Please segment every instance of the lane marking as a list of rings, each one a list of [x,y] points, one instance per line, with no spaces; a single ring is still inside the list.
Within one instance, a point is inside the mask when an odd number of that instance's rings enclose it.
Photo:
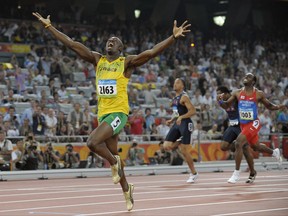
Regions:
[[[112,201],[108,202],[90,203],[74,204],[64,205],[54,206],[50,206],[36,207],[28,208],[14,209],[0,210],[0,213],[8,212],[27,211],[35,210],[50,209],[60,208],[75,207],[84,206],[99,205],[120,203],[124,203],[124,201]],[[235,192],[231,193],[215,194],[213,194],[197,195],[172,197],[172,196],[158,198],[144,199],[140,199],[136,201],[138,202],[152,201],[167,200],[175,199],[192,198],[199,198],[208,197],[223,196],[235,194]],[[287,192],[288,190],[288,189],[280,189],[282,190],[266,191],[246,192],[237,193],[237,195],[254,194],[268,193],[272,193]],[[272,199],[283,199],[288,198],[288,197],[279,197],[275,198],[269,198]]]
[[[104,194],[79,196],[75,196],[65,197],[66,196],[61,197],[43,198],[44,199],[39,198],[35,199],[30,199],[22,200],[24,199],[19,200],[7,201],[0,201],[0,204],[13,204],[17,203],[36,202],[49,201],[62,200],[77,199],[88,198],[109,197],[116,197],[120,196],[122,197],[123,195],[119,193],[115,194]],[[206,190],[212,191],[216,191],[226,189],[233,189],[233,187],[229,187],[225,188],[221,187],[214,187],[212,188],[191,188],[172,190],[167,190],[147,191],[134,193],[134,195],[158,194],[163,193],[171,193],[169,192],[175,193],[185,191],[208,191]],[[262,192],[261,190],[265,189],[265,192],[270,191],[268,192],[272,192],[280,190],[280,192],[283,192],[288,191],[288,189],[283,189],[275,188],[276,185],[277,186],[288,186],[288,182],[287,184],[280,184],[274,185],[276,184],[266,185],[253,185],[253,187],[249,187],[249,190],[255,190],[252,192]],[[270,186],[273,186],[274,188],[268,189],[266,188]],[[232,194],[235,194],[235,191],[231,191]],[[227,194],[229,193],[225,194],[225,193],[221,195],[229,195]],[[190,197],[192,196],[187,196]]]
[[[65,190],[51,191],[28,193],[3,194],[0,197],[5,197],[24,196],[33,195],[53,194],[72,193],[90,192],[99,191],[107,191],[105,190],[113,191],[111,190],[116,191],[121,190],[121,188],[115,188],[110,187],[112,188],[102,188],[78,190]],[[241,188],[254,187],[256,183],[249,185],[251,184],[247,184],[243,183],[233,185],[229,184],[226,182],[221,182],[223,185],[223,189],[228,188]],[[170,186],[172,185],[164,185],[162,184],[158,185],[154,185],[159,182],[158,181],[154,182],[155,181],[150,181],[149,184],[153,184],[153,186],[141,186],[141,188],[157,188],[161,187],[161,188]],[[194,186],[219,185],[219,182],[200,183],[196,182]],[[269,181],[263,180],[258,180],[257,182],[261,183],[266,182],[277,182],[282,181],[284,180],[274,179],[272,180],[267,180]],[[266,185],[259,185],[260,187],[263,186],[275,186],[275,184],[274,184],[269,185],[265,184]],[[203,190],[203,188],[194,188],[194,190]],[[180,181],[170,181],[167,183],[173,183],[178,182]],[[184,184],[180,184],[182,185],[173,185],[174,187],[177,186],[184,186]],[[185,184],[185,186],[187,185],[188,186],[192,184]],[[180,182],[183,183],[182,179]],[[135,184],[133,185],[138,184],[133,182],[133,183]],[[282,185],[280,184],[276,184],[277,185]],[[114,186],[112,185],[110,184],[110,186]],[[184,189],[182,190],[186,190],[188,189]],[[214,179],[210,180],[213,181],[213,180]],[[285,185],[287,184],[282,184]]]
[[[250,211],[240,212],[229,213],[221,214],[211,215],[214,216],[226,216],[235,215],[248,214],[255,213],[266,212],[279,211],[288,210],[288,208],[276,208],[272,209],[266,209]]]
[[[251,202],[269,201],[274,200],[284,199],[288,199],[288,197],[280,197],[276,198],[266,198],[262,199],[246,200],[237,201],[219,202],[206,203],[196,204],[187,205],[173,206],[161,207],[145,209],[140,209],[132,210],[132,212],[138,212],[151,211],[167,209],[180,208],[192,207],[203,206],[217,205],[228,204],[242,203]],[[126,211],[114,211],[110,212],[97,213],[74,215],[77,216],[90,216],[103,215],[107,215],[123,213],[128,212]]]
[[[41,187],[27,188],[23,188],[23,185],[21,185],[21,188],[14,188],[16,187],[9,189],[1,189],[0,192],[11,191],[17,191],[36,190],[42,190],[49,189],[47,190],[55,189],[68,188],[90,187],[101,186],[99,187],[105,186],[109,186],[113,185],[111,180],[111,183],[100,184],[96,181],[95,180],[95,184],[91,184],[87,185],[88,184],[82,185],[72,185],[74,186],[69,185],[57,186]],[[264,182],[269,178],[278,178],[276,179],[270,179],[267,181],[277,181],[286,180],[288,176],[288,175],[277,175],[273,176],[257,176],[256,181],[259,182]],[[220,184],[221,182],[226,183],[230,176],[228,176],[225,178],[202,178],[202,175],[198,178],[202,181],[210,181],[207,183],[199,183],[202,184],[210,184],[209,182],[217,180],[226,180],[223,182],[223,181],[219,181]],[[155,183],[165,183],[182,182],[184,181],[183,178],[178,180],[152,181]],[[134,184],[149,184],[150,182],[145,181],[136,182],[138,181],[133,181]],[[168,176],[166,175],[162,175],[166,177]],[[284,177],[282,180],[281,177]]]

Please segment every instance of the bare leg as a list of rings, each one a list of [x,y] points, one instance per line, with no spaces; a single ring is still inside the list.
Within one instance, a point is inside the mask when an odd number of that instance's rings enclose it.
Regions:
[[[190,145],[188,144],[186,145],[183,144],[179,145],[180,150],[183,155],[186,162],[191,171],[192,174],[196,174],[197,173],[194,165],[193,159],[189,151],[189,149]]]
[[[243,148],[243,153],[247,162],[250,172],[250,174],[254,175],[256,172],[254,168],[254,162],[253,157],[250,151],[249,152],[249,147],[248,145],[244,145]]]
[[[116,164],[117,161],[111,152],[107,147],[106,140],[107,140],[112,137],[113,133],[112,127],[105,122],[102,122],[97,128],[93,130],[88,139],[87,144],[87,145],[91,151],[99,155],[104,158],[112,165]]]
[[[261,143],[259,143],[259,141],[254,145],[252,146],[253,150],[260,152],[262,152],[267,153],[272,155],[273,154],[273,150],[272,149],[267,147],[265,144]]]
[[[114,155],[118,155],[118,135],[115,135],[105,141],[106,145],[110,152]],[[128,183],[125,176],[124,169],[124,165],[123,160],[121,160],[121,164],[123,172],[123,174],[120,181],[120,184],[122,188],[123,192],[127,192],[128,190]]]
[[[241,161],[243,156],[243,145],[248,142],[247,141],[246,136],[242,134],[240,134],[237,138],[235,142],[235,149],[236,147],[235,154],[235,168],[236,170],[240,170]]]

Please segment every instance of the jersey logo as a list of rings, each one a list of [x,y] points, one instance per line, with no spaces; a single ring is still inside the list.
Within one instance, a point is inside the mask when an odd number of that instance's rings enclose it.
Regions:
[[[245,99],[245,96],[241,95],[240,98],[241,99]]]

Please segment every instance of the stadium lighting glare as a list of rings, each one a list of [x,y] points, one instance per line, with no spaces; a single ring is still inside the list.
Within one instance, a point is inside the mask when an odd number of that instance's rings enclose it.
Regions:
[[[215,24],[219,26],[223,26],[225,22],[226,16],[217,16],[213,17],[213,20]]]
[[[134,11],[135,18],[138,19],[140,17],[141,11],[142,10],[136,9]]]

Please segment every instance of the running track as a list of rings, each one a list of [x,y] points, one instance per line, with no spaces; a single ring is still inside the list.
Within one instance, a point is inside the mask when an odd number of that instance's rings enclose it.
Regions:
[[[63,215],[76,216],[113,215],[120,216],[124,215],[135,216],[145,215],[149,216],[166,215],[180,216],[185,215],[211,215],[216,216],[244,215],[263,216],[267,215],[288,216],[288,170],[275,170],[266,172],[259,172],[255,183],[250,185],[244,183],[249,173],[241,173],[241,179],[239,183],[234,185],[226,183],[232,172],[216,173],[201,173],[196,183],[192,184],[186,184],[187,174],[171,175],[137,176],[128,176],[129,182],[134,183],[135,187],[134,194],[135,204],[134,208],[131,212],[127,212],[123,196],[119,185],[113,185],[111,177],[105,177],[77,179],[59,179],[20,181],[14,181],[0,182],[0,215],[7,216],[13,215],[18,216],[28,215],[33,216],[37,215],[42,216],[59,216]]]

